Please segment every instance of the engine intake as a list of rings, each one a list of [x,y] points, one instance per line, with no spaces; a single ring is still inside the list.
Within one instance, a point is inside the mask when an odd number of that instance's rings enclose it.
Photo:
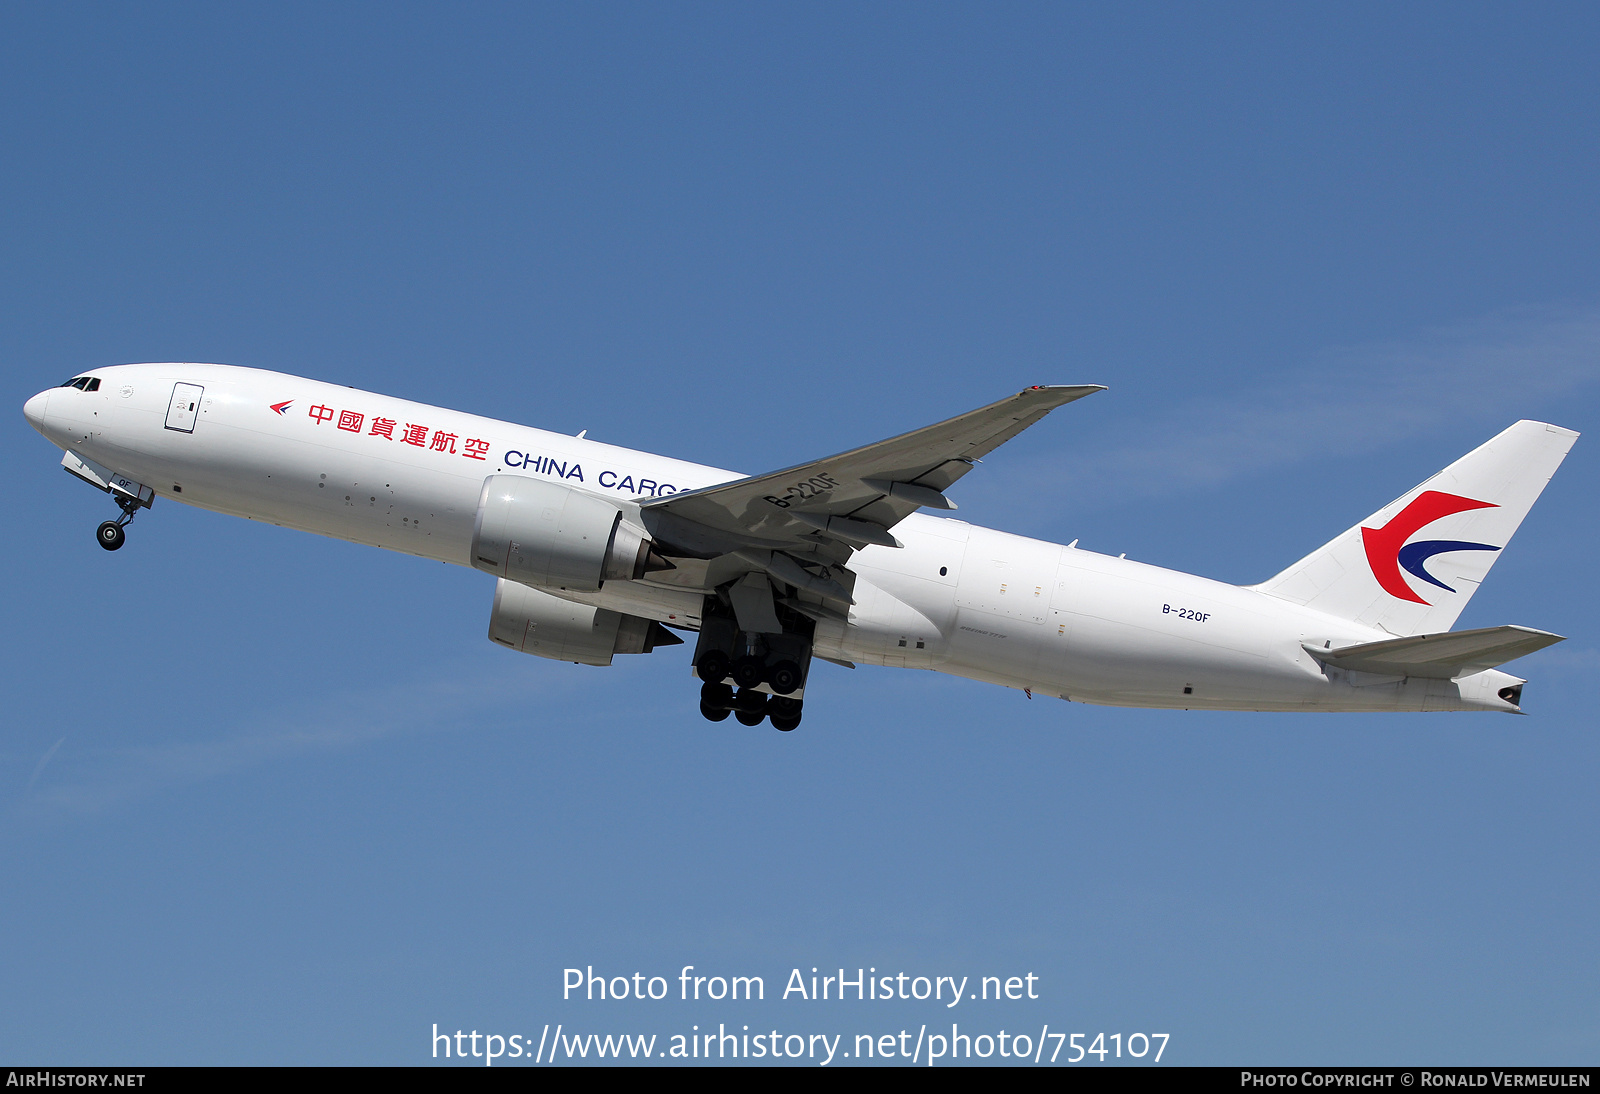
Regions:
[[[516,475],[498,475],[486,477],[478,506],[471,549],[472,563],[478,569],[518,583],[583,591],[597,591],[606,579],[632,580],[654,570],[671,568],[671,564],[652,552],[647,532],[624,518],[624,510],[613,502],[557,483]]]
[[[502,578],[497,584],[489,632],[490,640],[526,653],[554,659],[600,666],[610,665],[615,654],[649,653],[657,646],[681,644],[682,640],[658,622],[573,602]]]

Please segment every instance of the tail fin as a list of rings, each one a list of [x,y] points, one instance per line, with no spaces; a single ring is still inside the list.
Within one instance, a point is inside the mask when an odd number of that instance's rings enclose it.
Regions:
[[[1552,425],[1522,420],[1255,589],[1283,599],[1405,637],[1449,630],[1578,437],[1576,432]]]

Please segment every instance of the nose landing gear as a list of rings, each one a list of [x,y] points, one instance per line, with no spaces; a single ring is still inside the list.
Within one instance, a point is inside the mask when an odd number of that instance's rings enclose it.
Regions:
[[[143,504],[138,498],[114,494],[123,515],[116,520],[104,522],[98,526],[96,535],[98,544],[107,551],[115,551],[122,547],[126,539],[125,526],[130,523],[137,511]]]

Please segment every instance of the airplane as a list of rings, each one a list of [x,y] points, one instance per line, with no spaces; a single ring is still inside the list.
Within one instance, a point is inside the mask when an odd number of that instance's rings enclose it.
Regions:
[[[25,419],[63,452],[63,469],[112,496],[122,515],[97,527],[97,541],[109,552],[123,547],[129,522],[157,498],[481,570],[496,577],[488,638],[516,652],[596,666],[684,641],[676,632],[695,634],[692,662],[705,718],[790,731],[799,726],[813,660],[934,670],[1070,701],[1151,708],[1269,711],[1497,711],[1520,714],[1524,681],[1497,666],[1563,639],[1525,626],[1449,630],[1577,438],[1574,430],[1522,420],[1269,579],[1246,587],[989,529],[941,515],[957,509],[946,493],[986,455],[1060,407],[1105,389],[1099,385],[1036,386],[966,414],[874,444],[755,477],[277,372],[222,364],[154,363],[92,369],[26,401]]]

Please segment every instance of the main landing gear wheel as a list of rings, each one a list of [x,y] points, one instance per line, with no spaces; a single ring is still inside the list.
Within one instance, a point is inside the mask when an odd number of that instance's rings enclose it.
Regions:
[[[768,701],[767,713],[774,728],[787,733],[798,727],[801,721],[803,704],[801,700],[778,696]]]
[[[718,722],[726,720],[734,705],[734,695],[732,687],[720,682],[705,682],[701,688],[700,709],[703,716],[711,721]]]
[[[696,672],[700,679],[709,684],[716,684],[720,686],[729,673],[729,660],[728,655],[719,650],[711,650],[703,655],[696,667]]]
[[[801,673],[799,665],[790,660],[782,660],[773,665],[768,675],[770,686],[777,695],[784,696],[791,694],[801,685]]]
[[[732,703],[736,719],[743,725],[751,727],[759,725],[767,715],[768,697],[762,692],[746,688],[739,691],[733,698]]]
[[[762,683],[765,672],[765,665],[762,658],[754,656],[744,656],[734,662],[732,666],[732,675],[737,685],[742,688],[752,688]]]

